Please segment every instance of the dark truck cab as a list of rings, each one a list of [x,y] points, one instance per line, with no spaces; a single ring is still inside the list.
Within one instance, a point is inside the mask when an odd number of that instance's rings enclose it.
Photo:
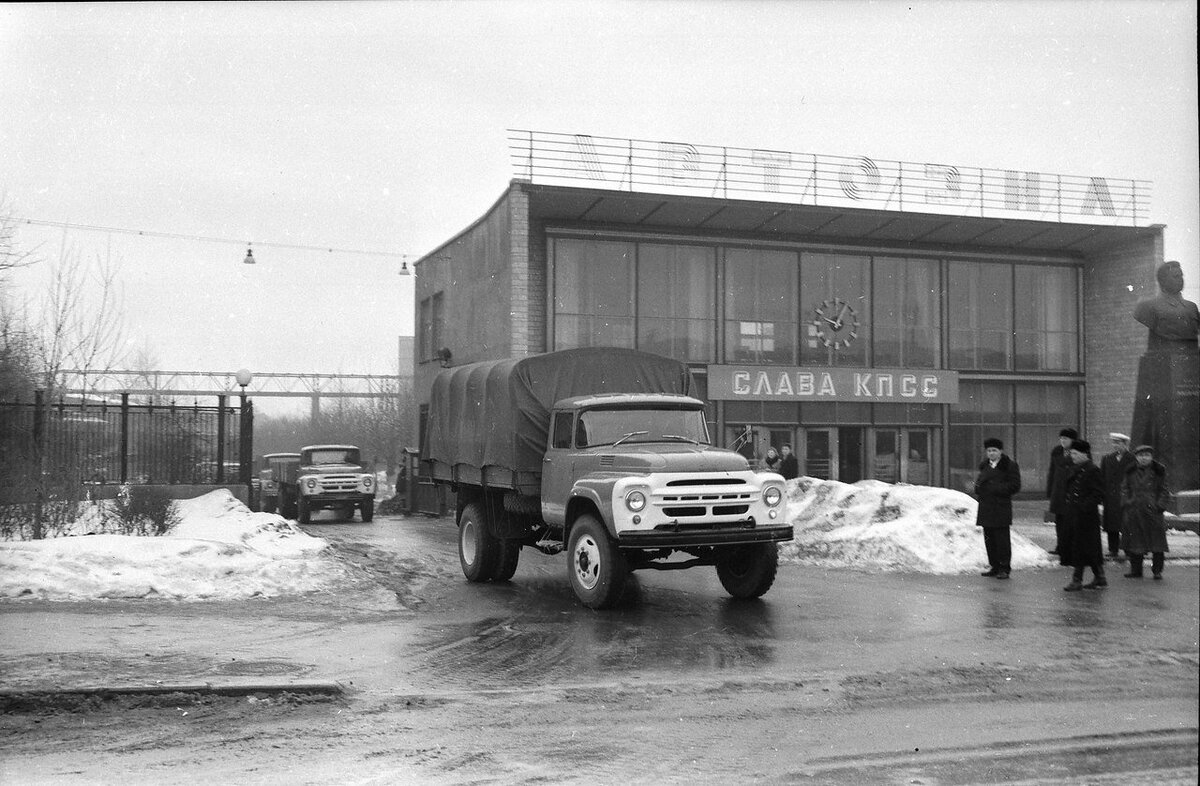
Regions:
[[[771,588],[777,569],[777,542],[792,539],[781,475],[753,470],[742,455],[710,445],[704,403],[692,395],[694,383],[685,364],[646,353],[616,348],[591,348],[459,367],[440,374],[433,387],[423,458],[434,481],[449,484],[458,494],[459,560],[468,581],[509,580],[515,571],[521,548],[528,546],[550,554],[568,551],[568,579],[581,602],[596,609],[616,603],[630,571],[640,569],[671,570],[714,565],[724,588],[736,597],[759,597]]]

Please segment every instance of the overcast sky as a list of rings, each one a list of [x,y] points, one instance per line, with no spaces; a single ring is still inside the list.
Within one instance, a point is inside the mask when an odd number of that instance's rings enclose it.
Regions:
[[[511,179],[505,129],[515,128],[1154,181],[1150,222],[1166,224],[1166,256],[1183,261],[1189,298],[1200,292],[1200,230],[1195,2],[1030,1],[1026,2],[512,2],[440,2],[0,5],[0,194],[19,218],[169,234],[419,255],[446,240],[484,213]],[[24,225],[21,245],[51,259],[64,247],[88,259],[107,254],[120,261],[129,344],[148,347],[162,370],[386,373],[393,370],[397,335],[412,335],[412,279],[398,277],[399,258],[256,247],[257,266],[242,265],[245,245]],[[16,276],[16,295],[34,300],[45,264]]]

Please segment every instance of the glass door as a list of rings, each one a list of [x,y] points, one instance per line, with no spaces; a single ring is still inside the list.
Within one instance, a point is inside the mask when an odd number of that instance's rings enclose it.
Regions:
[[[801,474],[820,479],[827,480],[837,479],[835,475],[837,468],[837,450],[836,429],[830,428],[804,429],[804,439],[803,454],[804,464],[801,469]]]

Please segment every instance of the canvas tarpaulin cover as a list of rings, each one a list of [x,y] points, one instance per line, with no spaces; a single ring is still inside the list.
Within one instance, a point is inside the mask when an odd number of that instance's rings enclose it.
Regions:
[[[610,393],[671,393],[695,396],[693,377],[684,363],[637,350],[613,348],[581,348],[525,357],[468,364],[441,372],[433,382],[422,459],[451,467],[469,467],[478,472],[490,467],[510,471],[515,475],[539,475],[547,442],[550,410],[557,401],[575,396]]]

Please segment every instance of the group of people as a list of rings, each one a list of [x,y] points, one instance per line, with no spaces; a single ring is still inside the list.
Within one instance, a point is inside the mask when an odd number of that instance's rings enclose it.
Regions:
[[[769,447],[763,460],[763,469],[779,473],[785,480],[796,479],[799,475],[798,459],[792,451],[790,444],[784,444],[778,453],[774,447]]]
[[[1059,557],[1060,564],[1074,568],[1071,580],[1064,590],[1101,589],[1108,585],[1104,569],[1106,536],[1108,555],[1115,561],[1122,561],[1121,550],[1128,558],[1130,567],[1124,578],[1143,579],[1144,557],[1150,553],[1153,579],[1162,579],[1167,543],[1164,516],[1170,497],[1164,465],[1154,459],[1154,448],[1142,444],[1130,451],[1130,437],[1119,433],[1110,433],[1113,449],[1096,465],[1092,459],[1091,445],[1072,428],[1061,430],[1058,445],[1052,450],[1046,486],[1056,533],[1056,546],[1052,553]],[[984,441],[985,456],[973,488],[978,502],[977,525],[982,528],[990,568],[981,575],[1001,579],[1010,578],[1012,499],[1022,488],[1019,465],[1003,452],[1003,441],[991,437]],[[1092,582],[1083,584],[1085,569],[1092,570]]]

